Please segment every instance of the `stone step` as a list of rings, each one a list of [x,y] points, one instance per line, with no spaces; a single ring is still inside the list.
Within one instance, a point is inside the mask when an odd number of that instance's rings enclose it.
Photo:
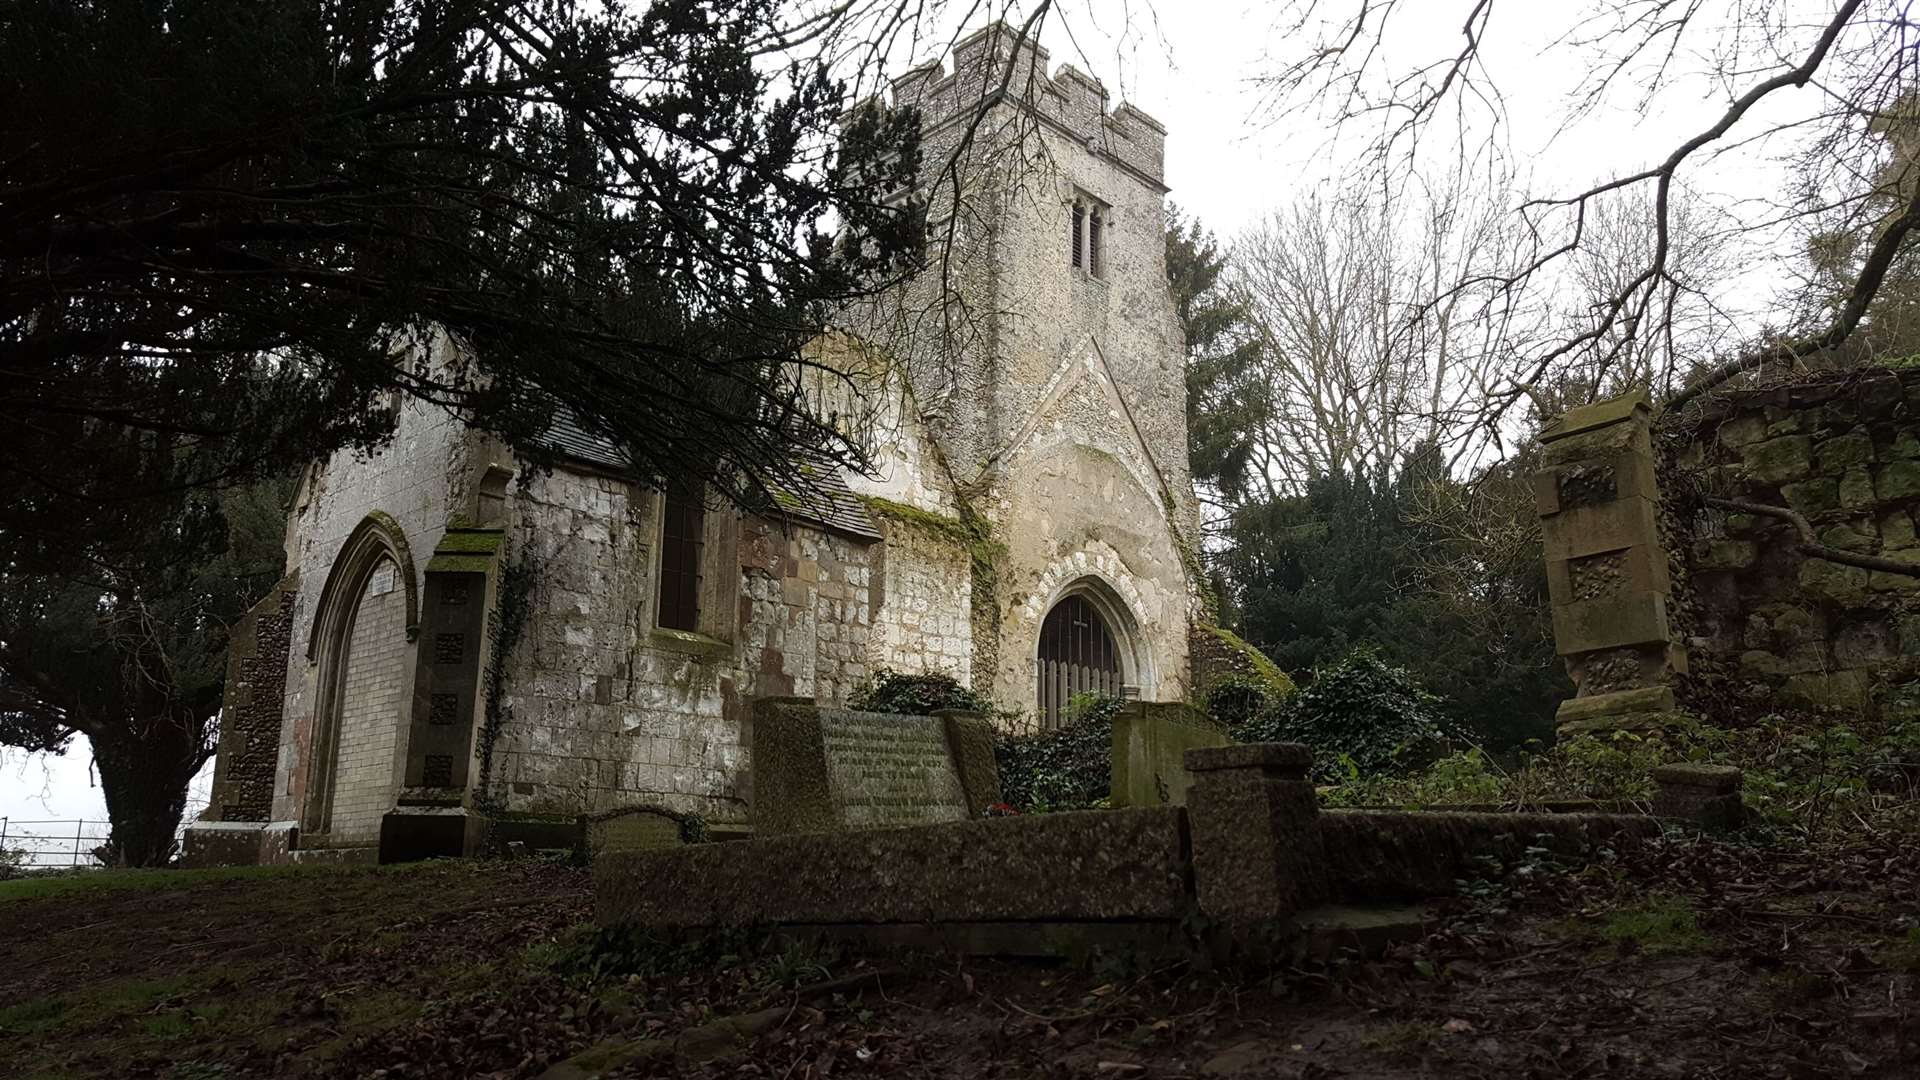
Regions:
[[[379,863],[378,848],[373,846],[360,847],[312,848],[297,849],[288,853],[289,860],[294,863],[304,865],[375,865]]]
[[[1326,962],[1338,957],[1344,949],[1366,958],[1376,958],[1392,945],[1417,942],[1429,933],[1436,921],[1432,911],[1421,906],[1350,905],[1333,905],[1302,910],[1294,916],[1294,922],[1301,934],[1295,947],[1297,955],[1303,959]]]

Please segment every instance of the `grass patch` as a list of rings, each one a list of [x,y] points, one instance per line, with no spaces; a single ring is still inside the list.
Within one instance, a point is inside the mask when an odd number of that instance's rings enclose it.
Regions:
[[[1386,1055],[1399,1056],[1417,1054],[1434,1043],[1440,1035],[1440,1029],[1435,1024],[1406,1020],[1369,1033],[1361,1039],[1361,1046],[1368,1050]]]
[[[1895,940],[1880,950],[1879,957],[1882,964],[1886,967],[1909,972],[1920,972],[1920,926],[1911,929],[1902,937]]]
[[[75,898],[115,892],[150,892],[192,888],[206,885],[300,877],[308,878],[349,876],[382,873],[407,872],[434,865],[431,861],[377,866],[276,865],[190,869],[112,869],[31,875],[0,882],[0,901]]]
[[[1655,898],[1641,907],[1619,909],[1610,913],[1599,926],[1600,939],[1621,952],[1637,950],[1649,955],[1671,955],[1703,951],[1710,947],[1711,939],[1699,928],[1695,912],[1685,900],[1677,897]]]
[[[140,1025],[145,1034],[149,1037],[166,1041],[171,1041],[185,1038],[193,1033],[193,1023],[185,1011],[170,1011],[165,1013],[140,1018]]]
[[[0,1009],[0,1034],[15,1035],[27,1035],[56,1029],[66,1020],[70,1006],[67,1001],[57,998],[39,998]]]

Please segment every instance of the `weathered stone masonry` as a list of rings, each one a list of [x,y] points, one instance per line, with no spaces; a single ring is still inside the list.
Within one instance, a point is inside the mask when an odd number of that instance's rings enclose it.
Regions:
[[[1042,623],[1069,596],[1095,611],[1124,657],[1114,676],[1147,700],[1179,701],[1190,693],[1189,630],[1201,613],[1187,551],[1197,512],[1187,471],[1182,343],[1164,273],[1162,128],[1130,106],[1107,110],[1103,88],[1071,67],[1046,76],[1044,54],[996,23],[957,44],[954,74],[924,68],[900,81],[895,101],[924,106],[932,159],[1010,64],[1033,78],[992,106],[965,183],[984,215],[960,242],[959,286],[984,325],[957,358],[910,341],[875,365],[888,391],[874,396],[887,424],[872,476],[822,476],[823,493],[785,496],[758,515],[710,505],[699,544],[697,627],[665,630],[658,609],[664,495],[630,482],[620,454],[562,417],[548,435],[557,463],[536,468],[438,406],[400,401],[394,440],[371,454],[340,453],[309,468],[288,521],[289,592],[259,647],[286,653],[277,724],[267,703],[274,663],[258,653],[249,711],[237,713],[218,773],[235,813],[299,825],[297,843],[355,858],[390,845],[410,855],[473,849],[493,823],[541,824],[649,807],[735,833],[753,829],[752,702],[791,695],[838,705],[878,668],[948,673],[1006,705],[1034,708]],[[1070,262],[1069,220],[1074,205],[1100,207],[1103,241],[1097,266]],[[855,313],[815,344],[825,359],[874,360]],[[423,345],[422,363],[456,364],[462,345],[442,333]],[[528,583],[510,633],[501,634],[503,579]],[[1031,174],[1007,175],[1013,141],[1032,137]]]
[[[1875,679],[1920,657],[1920,578],[1848,566],[1804,555],[1789,521],[1707,508],[1699,497],[1712,495],[1799,511],[1814,528],[1821,545],[1920,564],[1914,514],[1920,507],[1920,370],[1823,373],[1788,384],[1718,393],[1696,409],[1663,423],[1664,449],[1672,461],[1666,502],[1686,540],[1682,556],[1689,583],[1687,616],[1695,654],[1709,658],[1714,672],[1746,684],[1768,687],[1786,706],[1855,708],[1868,705]]]
[[[1676,414],[1653,418],[1641,393],[1575,410],[1543,435],[1545,466],[1536,479],[1555,609],[1556,641],[1580,692],[1560,710],[1563,731],[1657,719],[1680,703],[1710,712],[1736,701],[1755,705],[1860,710],[1875,707],[1876,687],[1911,676],[1920,663],[1920,577],[1848,565],[1808,553],[1794,523],[1777,516],[1743,512],[1715,503],[1736,502],[1801,514],[1826,549],[1920,564],[1914,514],[1920,507],[1920,370],[1879,370],[1803,374],[1767,385],[1715,392]]]

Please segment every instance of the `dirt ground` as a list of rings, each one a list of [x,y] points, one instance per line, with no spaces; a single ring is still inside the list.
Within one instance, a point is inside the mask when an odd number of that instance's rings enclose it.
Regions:
[[[0,1077],[528,1076],[610,1038],[672,1041],[728,1017],[769,1016],[757,1038],[708,1053],[659,1054],[620,1076],[1146,1077],[1920,1077],[1920,843],[1887,835],[1853,847],[1812,852],[1678,836],[1571,867],[1542,862],[1494,868],[1439,904],[1432,934],[1380,957],[1226,970],[1179,962],[1144,970],[1138,958],[1111,955],[1052,965],[818,953],[737,934],[669,945],[591,931],[588,881],[580,871],[542,863],[433,863],[398,869],[192,872],[0,883]],[[859,988],[828,995],[809,988],[866,973]]]

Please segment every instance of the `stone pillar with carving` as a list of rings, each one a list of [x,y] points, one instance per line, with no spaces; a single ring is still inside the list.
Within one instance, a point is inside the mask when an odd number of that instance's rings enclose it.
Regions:
[[[1651,440],[1650,411],[1645,391],[1570,410],[1542,433],[1543,467],[1534,475],[1537,507],[1542,521],[1556,648],[1576,686],[1576,696],[1561,704],[1556,718],[1561,735],[1604,729],[1654,727],[1675,709],[1671,680],[1686,670],[1686,654],[1669,620],[1670,582],[1668,555],[1659,530],[1659,496]]]

